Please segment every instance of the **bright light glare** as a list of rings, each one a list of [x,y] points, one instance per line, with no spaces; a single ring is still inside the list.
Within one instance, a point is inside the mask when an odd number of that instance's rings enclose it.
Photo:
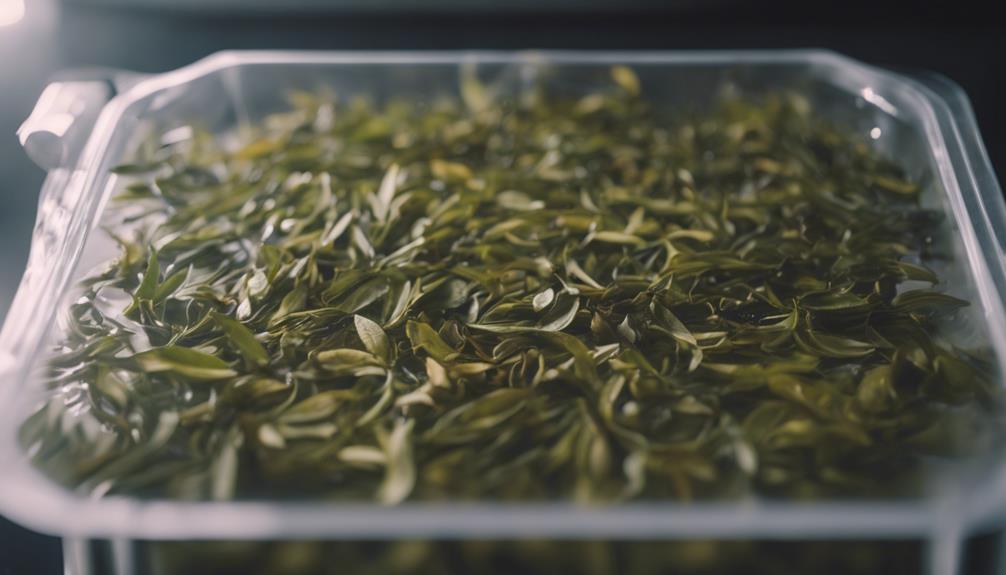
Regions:
[[[23,19],[25,12],[25,7],[24,0],[0,0],[0,26],[6,26],[15,24]]]

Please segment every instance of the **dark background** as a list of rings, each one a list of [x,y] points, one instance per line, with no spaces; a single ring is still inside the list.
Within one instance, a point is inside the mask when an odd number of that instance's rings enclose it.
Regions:
[[[254,1],[217,0],[230,8],[181,8],[164,10],[123,0],[26,0],[27,14],[21,23],[0,29],[0,318],[6,313],[25,263],[37,196],[44,174],[22,154],[13,132],[30,111],[47,78],[60,69],[87,66],[107,66],[147,72],[168,71],[220,49],[464,49],[697,49],[826,47],[872,64],[903,70],[933,70],[961,84],[972,100],[988,150],[998,174],[1006,174],[1006,20],[1001,2],[972,0],[904,2],[853,0],[832,3],[809,0],[697,0],[643,1],[512,0],[508,3],[444,0],[422,3],[399,0],[325,2],[312,0],[298,10],[282,2]],[[58,540],[35,535],[0,519],[0,575],[45,575],[62,572]]]

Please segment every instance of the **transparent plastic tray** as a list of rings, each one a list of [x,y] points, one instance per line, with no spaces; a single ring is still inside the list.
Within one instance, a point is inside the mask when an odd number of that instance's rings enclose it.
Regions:
[[[503,77],[518,87],[547,66],[554,89],[578,94],[589,90],[612,64],[631,64],[645,85],[647,97],[664,105],[702,109],[729,83],[746,96],[792,90],[808,98],[816,114],[871,138],[872,145],[926,183],[922,203],[945,213],[956,256],[940,274],[949,278],[940,288],[971,300],[971,316],[959,337],[991,345],[1001,364],[1006,364],[1006,274],[1003,237],[1006,232],[1006,209],[966,98],[958,87],[936,76],[906,76],[867,66],[833,53],[814,51],[602,53],[546,52],[512,53],[472,52],[428,53],[224,52],[172,72],[148,76],[108,70],[72,71],[49,87],[19,134],[27,152],[49,173],[42,190],[28,266],[0,339],[0,511],[31,528],[72,538],[147,539],[190,539],[601,538],[605,539],[712,538],[911,538],[929,541],[931,572],[954,573],[963,535],[998,523],[1006,513],[1006,465],[995,461],[972,462],[933,482],[919,498],[794,502],[757,499],[698,503],[650,502],[588,507],[565,503],[407,503],[393,507],[313,501],[184,502],[119,496],[93,499],[60,486],[35,469],[16,445],[16,427],[44,396],[36,373],[57,333],[56,320],[78,278],[113,253],[114,245],[98,228],[106,201],[118,183],[109,169],[127,158],[142,137],[194,122],[221,133],[285,108],[289,90],[329,88],[342,95],[407,96],[424,99],[455,92],[460,66],[475,63],[483,77]]]

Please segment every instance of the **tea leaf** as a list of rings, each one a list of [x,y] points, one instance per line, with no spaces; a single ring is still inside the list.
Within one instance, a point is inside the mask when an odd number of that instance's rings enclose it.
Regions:
[[[635,96],[640,93],[640,83],[635,73],[628,66],[614,66],[611,70],[612,77],[617,84],[624,90],[631,95]]]
[[[390,210],[392,200],[396,191],[399,169],[397,164],[392,164],[382,180],[376,196],[376,204],[377,208],[375,215],[380,223],[387,220]]]
[[[320,392],[294,405],[282,413],[278,421],[285,423],[308,423],[330,418],[341,405],[353,399],[353,394],[345,390],[329,390],[331,391]]]
[[[427,324],[415,321],[409,321],[406,325],[406,332],[409,339],[412,343],[412,347],[414,351],[423,350],[439,363],[448,363],[454,360],[459,354],[445,342],[435,330]]]
[[[390,345],[387,336],[382,328],[376,323],[360,315],[354,315],[354,321],[358,336],[370,353],[386,362],[390,360]]]
[[[232,499],[235,491],[235,486],[239,472],[239,462],[238,458],[239,444],[239,437],[235,432],[227,436],[216,457],[211,470],[212,482],[211,494],[214,500],[227,500]]]
[[[132,356],[132,359],[140,369],[150,373],[172,372],[196,380],[211,380],[222,379],[235,376],[237,372],[231,369],[227,363],[213,355],[196,350],[177,346],[168,346],[149,350]]]
[[[535,295],[532,302],[534,311],[539,312],[548,307],[554,299],[555,294],[551,287]]]
[[[482,84],[477,75],[476,68],[473,64],[467,64],[460,67],[461,82],[460,85],[460,91],[463,101],[470,111],[475,112],[479,112],[488,108],[491,104],[491,100],[488,89]]]
[[[892,305],[907,311],[913,311],[923,309],[934,309],[947,308],[952,309],[967,306],[969,302],[949,295],[937,292],[925,290],[912,290],[898,294],[892,301]]]
[[[214,311],[213,317],[227,335],[230,340],[241,353],[249,363],[262,367],[269,363],[270,356],[262,344],[257,340],[252,332],[238,321]]]
[[[821,292],[807,295],[800,299],[800,305],[804,308],[817,311],[851,310],[868,306],[868,302],[862,298],[847,292]]]
[[[377,492],[377,498],[383,505],[394,505],[407,498],[413,488],[416,478],[416,474],[411,437],[414,421],[405,422],[398,420],[390,434],[383,442],[386,462],[386,469],[384,478]]]

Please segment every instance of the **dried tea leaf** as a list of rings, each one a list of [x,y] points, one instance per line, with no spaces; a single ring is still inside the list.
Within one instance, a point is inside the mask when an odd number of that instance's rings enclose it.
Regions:
[[[555,294],[551,287],[535,295],[532,301],[533,308],[535,312],[539,312],[550,306],[554,299]]]
[[[477,113],[486,109],[490,106],[492,102],[488,89],[478,78],[476,65],[468,63],[460,67],[460,90],[463,101],[470,111]]]
[[[228,500],[233,498],[235,491],[235,487],[239,472],[239,461],[238,456],[241,439],[239,433],[235,430],[227,435],[211,467],[212,484],[211,491],[212,498],[216,500]]]
[[[640,83],[638,78],[630,67],[619,65],[612,67],[611,72],[612,77],[617,84],[630,95],[635,96],[639,95],[641,88]]]
[[[892,407],[898,398],[893,386],[892,373],[890,365],[882,365],[869,370],[863,376],[856,391],[856,400],[863,409],[869,412],[880,413],[887,411]]]
[[[392,164],[385,174],[382,180],[376,195],[375,214],[379,222],[386,222],[390,213],[392,201],[396,192],[397,184],[400,170],[397,164]]]
[[[147,372],[156,373],[169,372],[197,380],[216,380],[232,377],[238,374],[226,362],[213,355],[193,349],[177,346],[167,346],[156,348],[133,355],[131,359],[139,368]]]
[[[354,315],[354,322],[358,336],[366,348],[370,353],[386,362],[391,359],[391,350],[389,341],[387,336],[383,329],[376,323],[371,320],[359,315]]]
[[[449,363],[455,359],[459,354],[443,340],[439,334],[428,324],[415,321],[409,321],[406,325],[406,332],[414,351],[423,350],[431,357],[438,362],[443,363]]]
[[[399,419],[391,432],[383,442],[386,464],[385,476],[377,492],[377,500],[385,505],[393,505],[399,503],[408,497],[414,486],[416,478],[415,462],[413,458],[412,437],[413,421],[405,422]]]
[[[892,301],[892,305],[906,311],[913,311],[925,309],[953,309],[963,307],[969,305],[969,302],[943,293],[926,290],[913,290],[899,293]]]
[[[851,310],[867,307],[869,304],[865,299],[848,292],[831,291],[814,293],[805,296],[800,300],[800,304],[803,308],[816,311],[828,311]]]
[[[262,367],[269,363],[270,355],[262,344],[258,341],[250,330],[238,321],[220,313],[214,312],[212,317],[224,331],[229,339],[250,364]]]
[[[334,415],[341,405],[354,398],[352,393],[347,390],[331,390],[318,393],[294,405],[282,413],[279,420],[286,424],[314,422],[329,418]]]

